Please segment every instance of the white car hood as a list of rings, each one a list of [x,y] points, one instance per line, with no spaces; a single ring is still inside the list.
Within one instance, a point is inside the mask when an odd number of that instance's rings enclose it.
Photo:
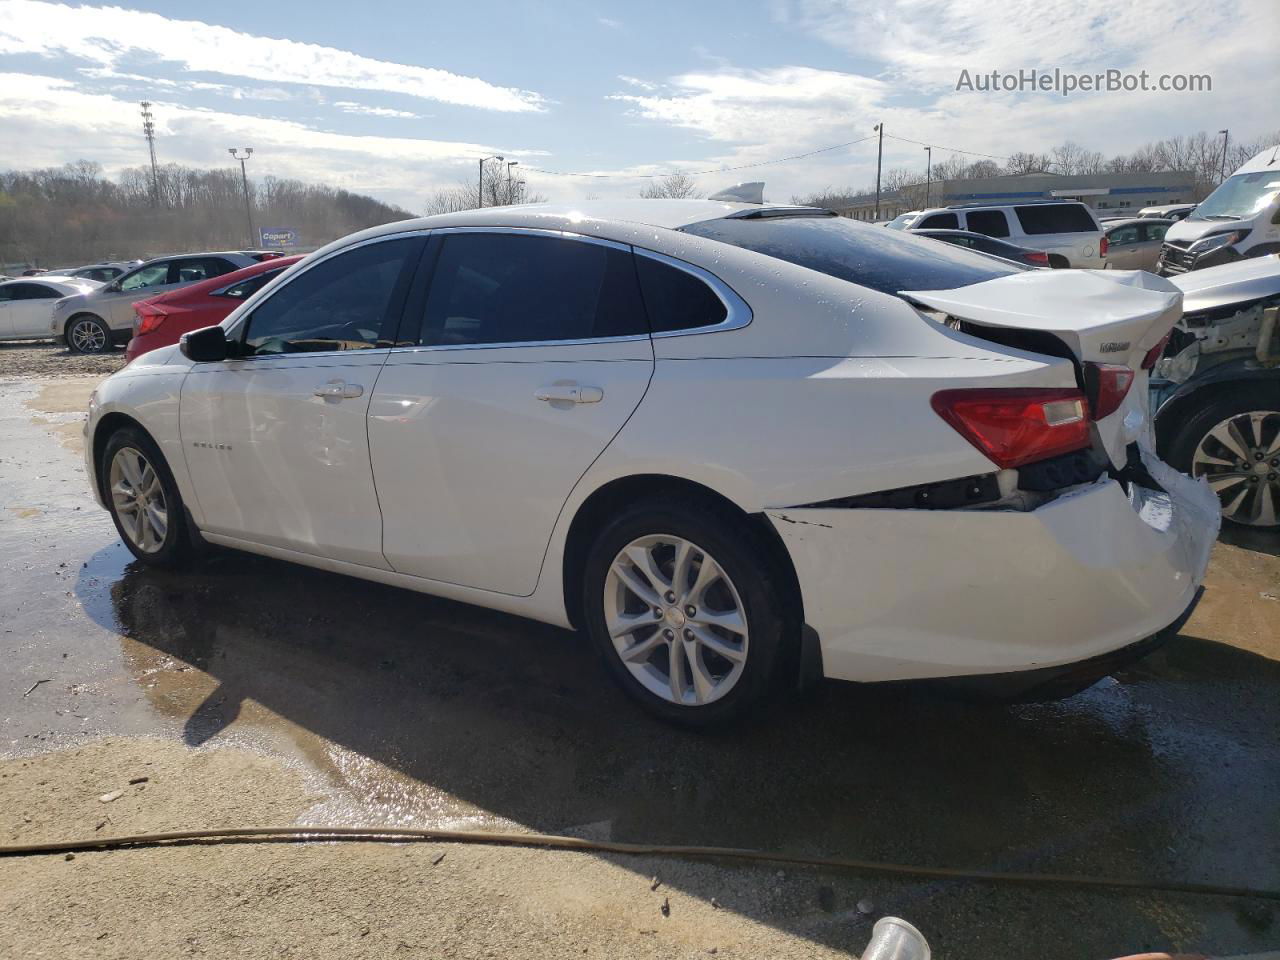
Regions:
[[[1181,315],[1182,291],[1168,280],[1144,271],[1047,270],[1022,272],[952,290],[902,291],[902,296],[923,305],[983,326],[1039,330],[1055,334],[1080,360],[1137,365],[1143,355],[1165,335]]]
[[[1184,219],[1173,224],[1165,235],[1165,241],[1177,241],[1194,242],[1212,233],[1230,232],[1234,229],[1244,229],[1252,226],[1252,221],[1230,220],[1200,220]]]
[[[1247,258],[1218,266],[1188,272],[1169,279],[1184,293],[1184,311],[1189,313],[1237,302],[1241,303],[1280,294],[1280,254]]]

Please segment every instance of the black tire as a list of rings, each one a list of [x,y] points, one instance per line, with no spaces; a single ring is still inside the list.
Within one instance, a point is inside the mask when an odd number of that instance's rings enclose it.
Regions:
[[[71,318],[67,323],[65,330],[65,339],[70,352],[80,354],[99,354],[108,352],[113,349],[112,332],[102,319],[92,314],[80,314]]]
[[[146,433],[136,427],[124,427],[112,434],[106,442],[98,468],[99,478],[111,516],[122,541],[140,562],[157,567],[175,567],[189,559],[193,551],[186,526],[185,511],[181,496],[168,465],[156,444]],[[145,549],[135,542],[136,535],[127,530],[113,494],[111,475],[112,465],[120,451],[130,449],[140,454],[153,469],[162,491],[166,517],[164,536],[154,549]]]
[[[676,504],[662,500],[638,501],[619,513],[598,533],[584,564],[582,607],[585,627],[608,672],[634,700],[655,716],[670,723],[697,728],[721,726],[766,702],[775,689],[775,676],[788,638],[798,635],[798,624],[792,623],[779,586],[782,581],[770,550],[741,517],[716,503]],[[745,663],[734,685],[719,698],[701,705],[685,705],[660,697],[643,685],[623,662],[606,628],[605,593],[609,569],[622,549],[642,537],[675,536],[691,542],[711,556],[732,583],[744,607],[748,634]]]
[[[1173,432],[1168,443],[1168,462],[1184,473],[1192,474],[1194,457],[1200,444],[1215,427],[1231,417],[1253,411],[1264,411],[1280,417],[1280,383],[1245,382],[1225,390],[1216,391],[1206,403],[1193,411]],[[1223,519],[1237,526],[1280,531],[1280,522],[1268,526],[1234,520],[1224,507]],[[1280,470],[1272,469],[1260,476],[1254,485],[1271,482],[1268,477],[1280,476]],[[1224,500],[1239,488],[1229,488],[1221,492]],[[1278,488],[1273,486],[1273,499]],[[1276,511],[1280,515],[1280,504]]]

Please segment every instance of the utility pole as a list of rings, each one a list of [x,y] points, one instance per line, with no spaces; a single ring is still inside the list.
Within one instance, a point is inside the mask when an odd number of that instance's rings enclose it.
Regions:
[[[152,203],[154,207],[159,204],[159,192],[158,170],[154,142],[154,127],[153,116],[150,110],[151,102],[147,101],[140,102],[144,136],[148,143],[149,149],[151,169]]]
[[[484,190],[484,164],[490,160],[504,161],[504,157],[498,155],[482,158],[479,162],[478,203],[478,207],[482,208],[485,206],[483,190]]]
[[[246,162],[251,156],[254,148],[244,147],[244,157],[239,155],[236,148],[228,148],[229,153],[240,162],[242,173],[242,184],[245,203],[247,228],[249,240],[248,245],[250,249],[257,247],[259,244],[255,242],[255,238],[252,220],[250,199],[247,182]]]
[[[881,217],[880,210],[881,186],[882,153],[883,143],[883,121],[872,128],[879,133],[877,164],[876,189],[875,198],[875,212],[874,219],[878,221]]]
[[[506,163],[507,173],[506,202],[509,205],[515,202],[513,199],[513,180],[511,168],[519,164],[519,161],[511,161]]]
[[[926,191],[925,209],[930,206],[931,172],[931,146],[924,146],[927,156]]]
[[[1220,170],[1220,182],[1225,180],[1225,171],[1227,156],[1229,133],[1227,129],[1218,131],[1224,137],[1222,159]]]

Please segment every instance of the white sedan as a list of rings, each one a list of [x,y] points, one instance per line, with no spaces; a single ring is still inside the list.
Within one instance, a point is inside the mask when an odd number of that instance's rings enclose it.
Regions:
[[[1196,601],[1219,519],[1216,497],[1151,454],[1146,372],[1180,312],[1181,294],[1167,281],[1139,272],[1036,271],[808,208],[732,202],[639,200],[571,207],[502,207],[389,224],[334,242],[264,287],[223,321],[137,360],[96,389],[85,432],[92,489],[139,560],[169,565],[204,541],[580,628],[618,681],[656,715],[687,724],[722,723],[787,684],[823,676],[863,682],[945,677],[1012,697],[1054,697],[1083,688],[1177,628]]]
[[[103,285],[91,280],[62,276],[39,275],[34,277],[13,279],[0,282],[0,340],[51,339],[50,322],[54,304],[65,298],[83,294]]]

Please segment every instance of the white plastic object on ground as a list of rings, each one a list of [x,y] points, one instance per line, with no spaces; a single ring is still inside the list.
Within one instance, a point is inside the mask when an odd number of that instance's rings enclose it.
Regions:
[[[931,950],[923,935],[913,925],[898,917],[888,916],[882,918],[874,925],[871,939],[861,956],[861,960],[931,960]]]

